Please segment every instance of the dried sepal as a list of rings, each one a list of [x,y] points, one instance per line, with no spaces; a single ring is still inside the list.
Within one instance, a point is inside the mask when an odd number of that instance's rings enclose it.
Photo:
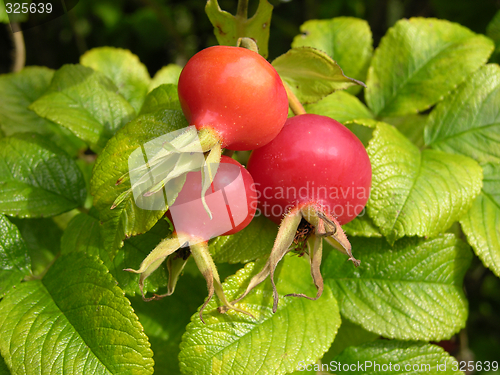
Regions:
[[[176,251],[175,253],[168,256],[167,260],[168,280],[167,293],[163,294],[154,294],[153,297],[147,298],[142,298],[147,302],[154,300],[159,300],[165,297],[172,295],[175,290],[176,285],[179,278],[188,260],[190,254],[188,250],[187,251],[183,251],[184,248]]]
[[[273,291],[273,312],[277,312],[279,297],[274,280],[274,273],[279,262],[291,249],[291,245],[295,237],[297,230],[302,219],[301,211],[296,207],[286,214],[281,224],[272,250],[271,251],[269,258],[262,270],[252,278],[244,293],[232,303],[238,302],[251,292],[255,287],[261,283],[270,275]]]
[[[227,299],[224,293],[218,272],[209,251],[207,242],[198,242],[190,245],[192,255],[200,271],[204,277],[207,283],[208,297],[200,309],[199,314],[201,321],[205,323],[203,319],[203,311],[212,298],[215,293],[223,305],[219,310],[222,314],[231,309],[232,309],[250,316],[255,319],[252,314],[235,306],[230,302]]]
[[[293,241],[302,217],[301,211],[296,208],[286,214],[282,221],[272,250],[269,259],[270,276],[273,289],[273,314],[277,311],[279,297],[274,279],[274,274],[279,261],[290,251],[290,247]]]
[[[312,205],[306,205],[301,210],[305,219],[316,228],[317,235],[324,237],[326,241],[336,249],[349,256],[349,260],[353,262],[356,267],[360,265],[360,261],[355,258],[352,253],[352,247],[347,237],[340,224],[331,214],[324,210],[320,206]]]
[[[309,238],[307,243],[308,245],[309,257],[311,269],[311,274],[314,283],[317,289],[317,293],[315,297],[311,297],[301,293],[294,293],[285,295],[285,297],[291,296],[296,297],[303,297],[312,300],[316,300],[320,298],[322,294],[324,287],[323,279],[321,274],[320,269],[322,258],[322,237],[317,235],[316,235]]]
[[[167,285],[168,290],[165,296],[170,296],[175,290],[176,285],[179,278],[189,258],[190,254],[189,250],[182,251],[182,249],[168,257],[167,262],[167,268],[169,276],[168,283],[168,287]]]
[[[145,279],[155,271],[165,260],[168,256],[172,254],[180,248],[181,243],[178,237],[173,237],[162,240],[150,253],[143,261],[140,266],[138,270],[131,269],[129,268],[123,270],[126,271],[135,273],[140,274],[139,285],[141,293],[143,300],[148,301],[159,298],[155,296],[150,298],[146,298],[144,294],[144,283]]]

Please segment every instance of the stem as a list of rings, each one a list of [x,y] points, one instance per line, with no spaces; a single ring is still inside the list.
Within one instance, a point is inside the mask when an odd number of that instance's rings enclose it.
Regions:
[[[26,52],[23,34],[21,29],[18,23],[11,23],[12,33],[11,35],[14,46],[14,60],[12,70],[14,72],[18,72],[22,70],[25,65],[26,57]]]
[[[200,309],[199,314],[201,321],[205,324],[203,317],[203,311],[210,301],[215,293],[224,306],[219,307],[220,313],[224,313],[231,309],[243,313],[250,316],[255,319],[251,313],[236,307],[226,299],[217,269],[210,254],[207,242],[201,241],[201,242],[190,244],[191,253],[200,271],[206,280],[209,294],[206,300]]]
[[[246,20],[248,17],[248,0],[238,0],[237,8],[236,17],[243,18],[241,19]]]
[[[289,105],[294,115],[297,115],[306,114],[306,112],[304,108],[298,99],[292,91],[287,83],[283,82],[287,95],[289,103]]]
[[[237,41],[237,47],[240,47],[248,49],[256,53],[259,53],[258,45],[257,45],[256,41],[250,38],[246,37],[239,37]]]

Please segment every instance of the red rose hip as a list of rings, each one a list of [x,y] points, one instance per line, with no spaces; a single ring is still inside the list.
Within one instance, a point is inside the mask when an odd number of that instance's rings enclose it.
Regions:
[[[280,134],[269,144],[253,152],[248,163],[248,169],[255,181],[263,214],[278,223],[289,208],[312,204],[321,206],[341,224],[351,221],[362,211],[368,199],[371,182],[371,164],[363,144],[352,132],[343,125],[328,117],[312,114],[306,114],[289,118]]]
[[[178,94],[182,109],[189,123],[196,126],[198,130],[207,129],[213,130],[222,142],[222,147],[234,150],[251,150],[267,144],[281,131],[288,114],[288,100],[282,80],[270,63],[257,53],[241,47],[215,46],[203,50],[194,55],[188,62],[181,73],[178,85]]]

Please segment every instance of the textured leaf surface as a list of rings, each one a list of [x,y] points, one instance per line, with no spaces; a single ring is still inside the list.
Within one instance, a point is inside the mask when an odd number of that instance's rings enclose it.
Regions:
[[[111,47],[99,47],[86,52],[80,59],[81,64],[103,73],[117,86],[119,92],[124,98],[128,100],[137,113],[139,111],[148,91],[151,79],[145,65],[140,62],[139,58],[128,50]]]
[[[468,77],[467,81],[435,108],[429,117],[425,132],[425,143],[435,149],[452,153],[461,154],[471,157],[481,163],[491,161],[500,162],[500,114],[498,110],[500,106],[500,69],[498,65],[489,64],[482,67],[475,73]]]
[[[367,107],[356,97],[344,91],[337,91],[312,104],[308,104],[304,106],[307,113],[317,114],[330,117],[342,123],[343,123],[357,119],[366,118],[371,118],[374,116]]]
[[[177,110],[182,110],[179,102],[177,90],[177,86],[172,84],[162,84],[149,93],[141,109],[140,114],[153,113],[157,111],[168,109]]]
[[[360,84],[355,79],[345,76],[341,68],[332,58],[322,51],[308,47],[291,48],[289,51],[273,60],[272,64],[281,77],[289,86],[301,103],[313,103],[330,94],[337,90],[345,89],[353,85]]]
[[[14,374],[153,374],[153,365],[152,354],[149,343],[128,301],[102,263],[93,257],[89,257],[81,253],[73,253],[59,258],[49,270],[42,280],[31,281],[22,284],[0,302],[0,351]]]
[[[181,343],[181,352],[179,356],[181,371],[186,374],[258,374],[263,373],[282,374],[294,371],[300,360],[310,364],[320,358],[330,345],[340,324],[337,304],[330,291],[327,287],[321,298],[315,301],[291,297],[281,298],[277,312],[272,314],[272,288],[268,279],[237,305],[253,314],[257,319],[230,310],[227,314],[219,314],[216,309],[216,298],[209,303],[204,313],[205,325],[200,320],[197,313],[193,316]],[[277,285],[280,295],[297,292],[304,292],[315,296],[316,291],[311,282],[309,263],[302,258],[288,256],[282,262],[284,263],[279,273]],[[242,293],[250,279],[258,270],[254,263],[248,263],[244,268],[228,279],[224,284],[225,293],[230,300]]]
[[[481,35],[475,34],[465,27],[447,21],[428,18],[413,18],[398,21],[382,39],[379,46],[375,52],[368,72],[366,98],[369,108],[378,116],[393,116],[409,114],[425,110],[440,100],[487,60],[493,49],[492,41]]]
[[[71,154],[75,154],[84,144],[69,131],[39,116],[33,111],[28,108],[31,104],[46,92],[50,85],[51,80],[54,74],[53,70],[43,67],[27,67],[17,73],[7,74],[0,76],[0,129],[7,135],[11,135],[18,132],[35,132],[49,136],[52,141]]]
[[[500,278],[500,164],[490,163],[483,166],[484,176],[483,189],[470,210],[460,221],[462,228],[475,252],[487,268],[488,267]]]
[[[292,47],[298,47],[307,46],[315,48],[324,52],[337,62],[347,76],[363,81],[366,79],[366,75],[373,52],[371,31],[367,21],[351,17],[338,17],[328,20],[310,20],[301,25],[300,30],[302,34],[295,37],[292,43]],[[359,91],[360,87],[356,86],[348,90],[356,89],[355,92]]]
[[[406,235],[433,236],[445,230],[466,213],[479,193],[482,185],[482,169],[473,159],[460,155],[453,155],[438,151],[426,149],[422,152],[392,126],[379,122],[367,150],[371,161],[373,174],[371,191],[367,209],[369,216],[389,240],[393,241]]]
[[[39,115],[69,129],[77,136],[98,152],[102,149],[108,140],[121,127],[135,117],[134,109],[123,96],[117,93],[119,89],[105,75],[90,68],[79,65],[65,65],[55,73],[48,92],[29,107]]]
[[[30,104],[44,94],[48,88],[54,74],[53,70],[43,67],[28,67],[17,73],[7,74],[0,76],[0,122],[1,126],[8,135],[12,132],[23,131],[33,131],[37,128],[45,128],[49,129],[51,125],[48,121],[40,117],[28,108]]]
[[[425,147],[424,134],[424,129],[427,123],[428,115],[416,114],[412,115],[409,115],[397,117],[392,117],[384,118],[382,121],[386,122],[394,126],[401,133],[406,137],[414,144],[419,148],[422,149]]]
[[[453,375],[464,374],[458,368],[457,361],[446,352],[440,346],[420,342],[386,341],[379,340],[374,342],[346,349],[343,353],[334,358],[335,362],[339,363],[351,366],[350,374],[354,374],[358,373],[368,375],[389,374],[413,374],[411,375],[426,374],[440,375],[443,374]],[[358,368],[358,363],[364,364],[362,368]],[[366,364],[367,362],[372,362],[367,368]],[[388,368],[391,364],[392,368]]]
[[[349,238],[357,258],[361,259],[361,265],[357,268],[347,264],[343,255],[338,252],[331,252],[325,260],[323,268],[323,276],[335,295],[342,315],[367,330],[389,338],[408,340],[440,340],[449,338],[465,326],[468,310],[467,302],[462,289],[463,278],[471,260],[471,253],[466,244],[457,239],[451,233],[429,240],[407,238],[397,241],[392,248],[384,239]]]
[[[121,289],[130,296],[140,292],[138,283],[139,279],[139,275],[124,271],[124,268],[138,268],[141,262],[158,243],[170,234],[169,225],[164,221],[158,222],[151,230],[146,233],[125,241],[123,246],[112,260],[103,245],[98,219],[85,213],[81,213],[73,218],[66,229],[62,238],[61,249],[63,254],[80,251],[100,258],[117,281]],[[167,282],[167,275],[165,269],[161,268],[146,279],[144,289],[145,293],[150,292],[156,292],[161,287],[165,286]]]
[[[254,260],[262,256],[269,254],[273,246],[277,233],[277,228],[275,224],[261,215],[252,220],[248,226],[236,234],[228,236],[219,236],[210,241],[209,248],[215,262],[244,263]]]
[[[13,223],[18,229],[27,247],[29,256],[31,260],[31,268],[33,275],[38,276],[45,272],[48,266],[53,262],[55,257],[59,254],[61,239],[63,232],[55,222],[53,218],[22,219],[13,217],[9,217],[9,221]]]
[[[380,337],[379,335],[368,331],[344,318],[333,343],[328,352],[322,357],[322,363],[328,363],[336,356],[348,347],[353,346],[358,346],[365,343],[374,341]]]
[[[99,223],[98,218],[94,217],[96,213],[93,209],[90,214],[81,213],[72,218],[67,227],[61,239],[61,254],[68,254],[72,252],[82,252],[100,258],[103,263],[107,266],[110,264],[110,259],[108,255],[102,247]]]
[[[76,164],[66,153],[38,134],[30,133],[22,133],[14,136],[0,139],[0,212],[13,216],[32,217],[53,216],[70,210],[83,204],[86,196],[85,182],[82,174]]]
[[[347,235],[367,237],[383,237],[379,230],[373,222],[366,213],[364,215],[356,217],[353,221],[343,225],[342,228]]]
[[[9,221],[4,215],[0,214],[0,294],[0,298],[6,295],[12,287],[20,283],[23,278],[31,273],[31,262],[28,254],[28,250],[24,241],[16,226]]]
[[[273,6],[266,0],[259,0],[259,4],[256,12],[251,18],[247,19],[246,17],[234,16],[227,12],[222,10],[219,6],[217,0],[208,0],[205,9],[207,15],[214,28],[214,33],[220,45],[236,46],[238,38],[243,37],[253,38],[256,41],[259,48],[259,54],[266,58],[268,54],[268,49],[269,33]]]
[[[156,73],[152,79],[149,87],[149,91],[153,90],[157,87],[164,84],[172,84],[177,85],[180,74],[182,70],[182,67],[176,64],[169,64],[163,67]]]
[[[94,168],[91,183],[91,191],[94,196],[94,205],[98,209],[101,226],[101,232],[104,246],[110,257],[114,257],[115,253],[121,246],[124,238],[144,233],[150,229],[163,215],[166,210],[148,210],[139,208],[135,202],[132,193],[113,210],[110,209],[116,198],[122,193],[131,188],[130,179],[116,187],[116,181],[128,171],[128,160],[131,153],[142,145],[155,138],[187,126],[187,123],[181,111],[175,110],[165,110],[139,116],[119,131],[109,142],[97,160]]]

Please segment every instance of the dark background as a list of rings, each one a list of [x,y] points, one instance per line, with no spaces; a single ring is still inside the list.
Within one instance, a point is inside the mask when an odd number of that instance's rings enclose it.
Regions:
[[[78,63],[80,55],[89,49],[106,45],[130,49],[145,64],[152,76],[163,66],[172,63],[184,64],[196,51],[217,43],[212,31],[212,27],[204,12],[205,0],[80,0],[68,15],[38,26],[29,23],[23,24],[26,49],[26,65],[43,65],[56,69],[66,63]],[[274,5],[269,50],[271,60],[288,50],[294,36],[300,33],[299,26],[307,20],[320,18],[324,19],[340,16],[352,16],[366,19],[371,26],[375,47],[389,27],[401,18],[417,16],[441,18],[460,23],[479,33],[485,33],[488,24],[500,7],[500,0],[331,0],[327,1],[311,0],[269,0]],[[466,278],[465,287],[470,306],[470,315],[467,329],[442,346],[461,359],[490,360],[500,361],[500,280],[483,267],[479,259],[475,258]],[[12,65],[12,42],[9,25],[0,25],[0,73],[10,72]],[[236,0],[218,0],[221,8],[234,14],[236,10]],[[250,15],[256,7],[259,1],[250,0]]]
[[[65,63],[77,63],[80,55],[88,49],[106,45],[130,49],[145,63],[152,75],[164,65],[174,62],[182,65],[197,51],[208,46],[217,44],[212,32],[212,27],[204,12],[204,0],[79,0],[78,4],[65,16],[24,31],[27,54],[26,65],[42,65],[56,69]],[[500,0],[330,0],[326,1],[312,0],[269,0],[275,6],[271,25],[270,60],[287,51],[294,36],[299,34],[299,26],[308,19],[324,19],[340,16],[352,16],[366,19],[372,27],[375,47],[388,28],[401,18],[415,16],[443,18],[460,23],[479,33],[485,33],[487,24],[500,7]],[[9,33],[10,27],[0,27],[0,73],[9,72],[12,62],[12,43]],[[234,14],[236,10],[236,0],[218,0],[221,8]],[[250,0],[250,13],[256,8],[258,0]],[[28,22],[23,27],[34,26]]]

